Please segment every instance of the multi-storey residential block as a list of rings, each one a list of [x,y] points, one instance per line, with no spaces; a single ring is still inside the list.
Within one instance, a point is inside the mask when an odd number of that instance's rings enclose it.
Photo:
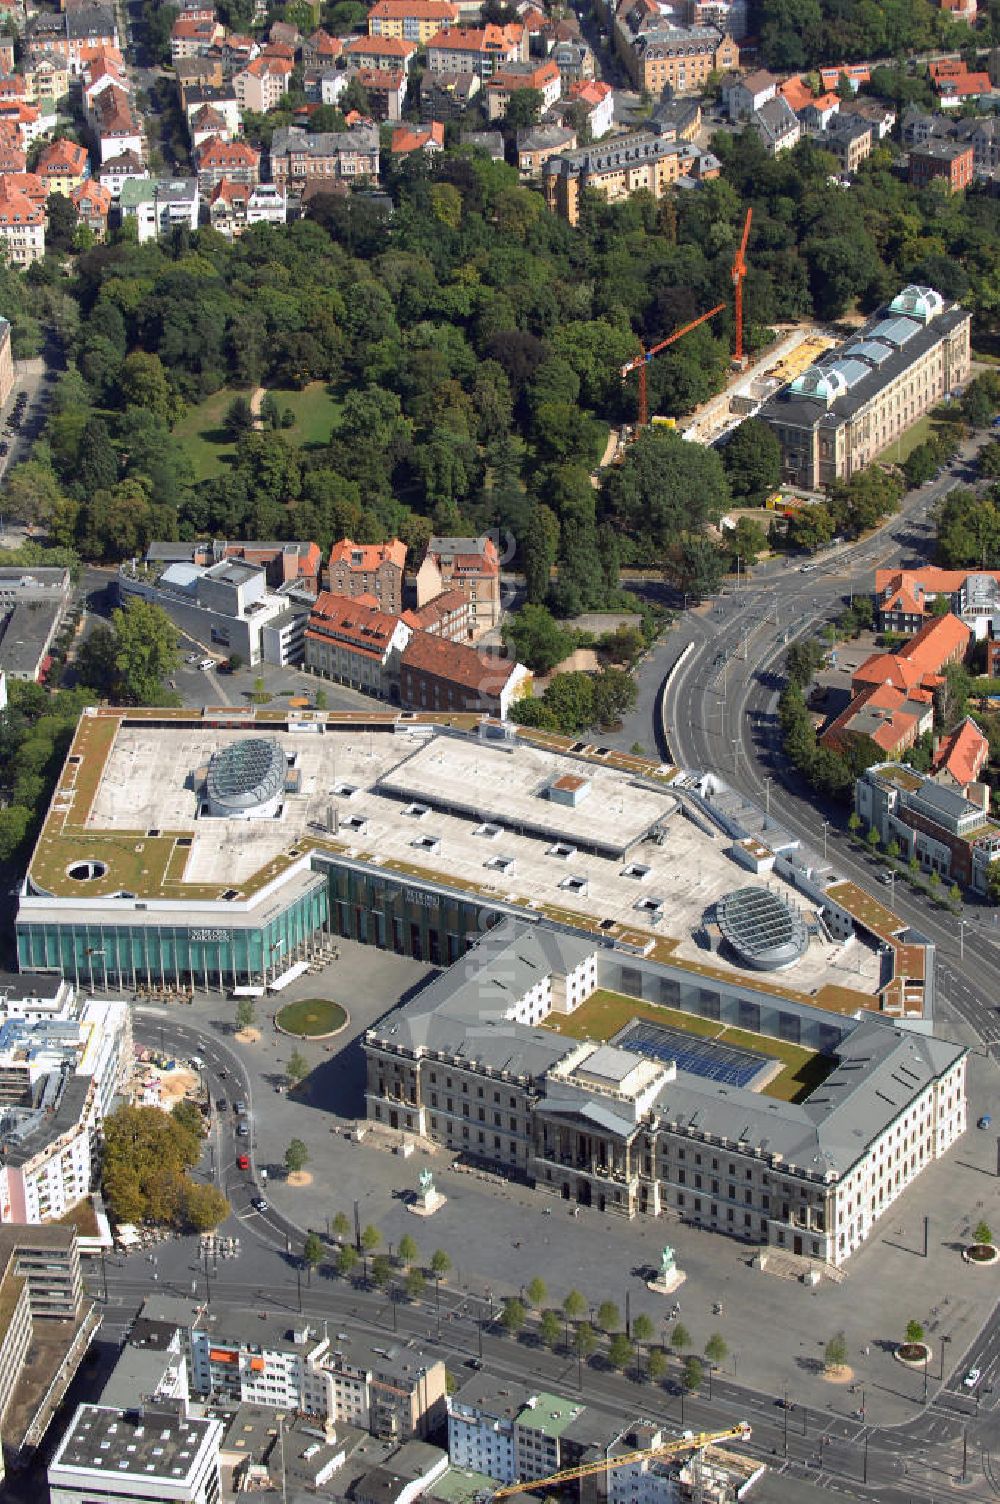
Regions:
[[[88,153],[85,148],[66,138],[51,143],[43,149],[38,158],[34,170],[45,185],[47,193],[59,193],[67,197],[83,182],[89,171]]]
[[[224,179],[232,183],[248,186],[256,185],[260,178],[260,152],[244,140],[228,141],[214,135],[197,145],[194,154],[199,186],[202,192],[207,193]]]
[[[88,179],[71,192],[70,197],[77,214],[78,223],[87,227],[98,241],[104,240],[107,232],[108,218],[112,203],[111,189],[101,182]]]
[[[646,191],[659,200],[683,174],[688,174],[699,153],[688,143],[675,140],[672,133],[653,130],[612,137],[597,144],[557,153],[547,161],[543,169],[543,181],[546,201],[550,209],[575,226],[579,221],[580,194],[586,188],[603,193],[611,203],[620,201],[639,191]]]
[[[512,23],[502,26],[491,23],[479,28],[455,27],[440,31],[430,38],[427,44],[427,67],[430,72],[474,72],[484,81],[508,64],[528,61],[528,35],[522,24]]]
[[[377,0],[368,13],[368,30],[370,35],[397,38],[423,47],[440,31],[458,23],[459,7],[450,0]]]
[[[190,179],[144,180],[129,179],[123,183],[119,198],[122,218],[134,218],[137,224],[137,236],[140,244],[170,234],[176,228],[183,227],[193,231],[197,230],[199,221],[200,199],[197,178]]]
[[[951,192],[963,191],[973,181],[974,152],[972,145],[960,142],[932,139],[924,146],[912,148],[908,154],[909,180],[914,187],[923,187],[935,180],[943,180]]]
[[[562,90],[561,72],[553,59],[508,65],[496,70],[486,83],[485,92],[488,120],[504,119],[511,96],[519,90],[530,89],[541,95],[543,111],[549,109],[560,97]]]
[[[783,477],[792,484],[814,490],[849,477],[864,468],[924,414],[969,377],[971,314],[928,287],[908,286],[839,349],[830,352],[765,403],[758,416],[770,426],[781,444]]]
[[[34,204],[22,190],[15,186],[10,175],[0,178],[0,242],[4,245],[7,257],[12,265],[20,267],[29,266],[44,257],[46,219],[44,209]]]
[[[233,82],[237,100],[241,110],[265,113],[279,106],[290,86],[293,65],[287,58],[262,53],[253,59],[248,65],[234,76]]]
[[[151,1296],[144,1303],[142,1317],[159,1328],[174,1327],[181,1332],[192,1393],[217,1401],[257,1404],[274,1409],[303,1411],[330,1421],[352,1425],[375,1434],[403,1441],[432,1433],[445,1417],[445,1369],[442,1361],[404,1344],[374,1347],[360,1338],[333,1337],[301,1320],[292,1322],[222,1307],[209,1311],[174,1297]]]
[[[417,52],[417,44],[397,37],[378,34],[352,38],[344,47],[344,56],[349,67],[357,69],[383,70],[407,73],[411,67]]]
[[[280,127],[274,131],[269,152],[271,177],[276,185],[286,188],[299,188],[310,182],[339,180],[356,181],[364,179],[377,183],[379,176],[379,136],[377,127],[361,123],[342,133],[309,133],[299,127]]]

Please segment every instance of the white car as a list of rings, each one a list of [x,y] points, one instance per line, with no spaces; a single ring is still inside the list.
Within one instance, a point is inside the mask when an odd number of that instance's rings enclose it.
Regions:
[[[981,1370],[977,1367],[970,1369],[963,1379],[963,1386],[969,1389],[974,1389],[977,1385],[981,1376]]]

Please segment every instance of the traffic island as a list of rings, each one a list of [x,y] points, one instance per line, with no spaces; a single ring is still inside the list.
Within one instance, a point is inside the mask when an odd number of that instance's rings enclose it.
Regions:
[[[989,1266],[995,1264],[1000,1258],[1000,1251],[991,1243],[976,1243],[964,1249],[962,1253],[963,1259],[970,1264],[980,1266]]]
[[[348,1011],[340,1004],[328,999],[305,999],[290,1003],[277,1011],[274,1018],[275,1026],[280,1033],[304,1040],[324,1040],[333,1037],[346,1029],[350,1021]]]
[[[932,1350],[929,1345],[923,1342],[904,1342],[897,1347],[893,1354],[894,1359],[906,1366],[919,1369],[927,1367],[932,1355]]]

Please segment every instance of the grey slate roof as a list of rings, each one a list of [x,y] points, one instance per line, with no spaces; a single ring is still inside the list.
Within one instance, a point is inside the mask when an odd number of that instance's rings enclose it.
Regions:
[[[573,1050],[576,1043],[549,1031],[510,1022],[508,1016],[515,1002],[546,976],[571,970],[594,952],[595,942],[577,936],[563,935],[547,928],[506,919],[490,931],[461,960],[430,983],[417,996],[376,1024],[366,1037],[370,1042],[382,1042],[409,1050],[421,1048],[449,1054],[518,1076],[539,1077]]]
[[[958,305],[953,304],[920,329],[901,347],[893,351],[877,370],[873,370],[846,393],[831,403],[828,409],[810,398],[792,392],[790,387],[785,387],[764,403],[759,415],[764,421],[803,427],[834,427],[863,408],[884,387],[890,384],[925,351],[968,318],[968,313]],[[851,342],[854,346],[872,336],[875,324],[886,318],[884,311],[853,337]],[[841,352],[834,350],[816,364],[819,369],[826,370],[840,357]]]
[[[901,1028],[874,1015],[863,1019],[839,1047],[837,1068],[806,1102],[796,1104],[774,1100],[745,1089],[722,1085],[678,1071],[676,1082],[668,1086],[656,1105],[657,1114],[666,1121],[738,1142],[744,1141],[771,1154],[781,1154],[784,1164],[818,1176],[845,1174],[864,1153],[870,1141],[891,1124],[915,1096],[965,1054],[965,1047]]]

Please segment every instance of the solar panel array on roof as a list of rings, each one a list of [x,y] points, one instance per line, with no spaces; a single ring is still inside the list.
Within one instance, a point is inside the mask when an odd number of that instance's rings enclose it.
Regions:
[[[898,317],[880,321],[870,332],[872,338],[883,340],[895,347],[899,348],[906,344],[922,327],[920,323],[913,319],[905,317]]]
[[[845,358],[859,358],[867,360],[876,367],[880,366],[893,352],[889,345],[875,340],[866,340],[850,346],[844,352]]]

